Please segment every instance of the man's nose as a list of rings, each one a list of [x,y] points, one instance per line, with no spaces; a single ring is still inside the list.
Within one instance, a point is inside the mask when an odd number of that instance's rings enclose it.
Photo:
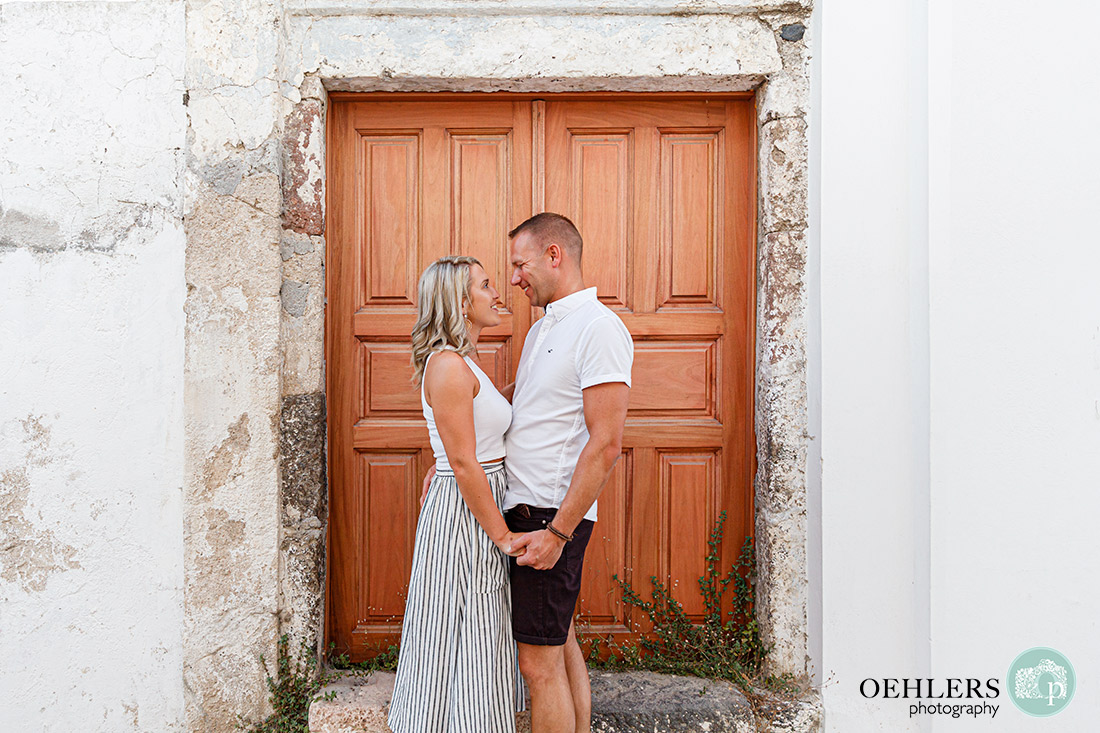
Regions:
[[[510,282],[512,286],[517,286],[520,282],[520,278],[519,274],[518,269],[514,269],[511,277]]]

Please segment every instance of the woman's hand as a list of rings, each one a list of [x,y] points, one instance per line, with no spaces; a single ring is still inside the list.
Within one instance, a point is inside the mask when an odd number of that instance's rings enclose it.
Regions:
[[[436,466],[433,464],[427,473],[423,482],[422,488],[422,492],[420,496],[420,505],[422,509],[428,495],[430,484],[436,473]]]
[[[526,548],[520,547],[513,549],[516,540],[524,535],[521,533],[515,533],[508,531],[501,537],[493,541],[497,547],[505,554],[512,557],[521,557],[524,553]]]

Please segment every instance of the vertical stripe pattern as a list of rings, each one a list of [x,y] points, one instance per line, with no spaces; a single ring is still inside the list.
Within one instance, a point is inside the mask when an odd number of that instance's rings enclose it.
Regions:
[[[387,722],[394,733],[515,733],[515,711],[524,709],[524,695],[511,628],[511,608],[507,559],[484,532],[464,502],[452,472],[439,469],[433,480],[416,529],[413,563],[402,632],[394,692]],[[507,481],[503,461],[483,465],[497,506],[502,506]]]

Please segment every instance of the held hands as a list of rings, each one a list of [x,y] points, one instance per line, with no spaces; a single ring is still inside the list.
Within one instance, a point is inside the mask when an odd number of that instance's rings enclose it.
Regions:
[[[521,565],[530,566],[537,570],[547,570],[553,567],[559,559],[566,541],[558,537],[548,530],[539,530],[520,535],[518,539],[513,543],[513,549],[519,549],[517,564]]]
[[[525,551],[520,543],[522,539],[525,535],[521,533],[515,533],[508,531],[500,538],[493,540],[497,547],[505,554],[512,557],[521,557]]]

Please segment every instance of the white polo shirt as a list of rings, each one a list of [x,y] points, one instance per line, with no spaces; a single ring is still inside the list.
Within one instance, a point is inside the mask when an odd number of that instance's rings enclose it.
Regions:
[[[584,418],[582,389],[602,383],[623,382],[630,385],[633,350],[631,335],[619,317],[597,299],[596,288],[592,287],[569,295],[547,305],[544,316],[531,327],[523,345],[512,403],[513,419],[505,436],[506,462],[508,485],[504,502],[505,511],[521,503],[539,507],[560,507],[569,486],[579,457],[590,436]],[[595,522],[597,516],[597,506],[595,502],[584,517]]]

